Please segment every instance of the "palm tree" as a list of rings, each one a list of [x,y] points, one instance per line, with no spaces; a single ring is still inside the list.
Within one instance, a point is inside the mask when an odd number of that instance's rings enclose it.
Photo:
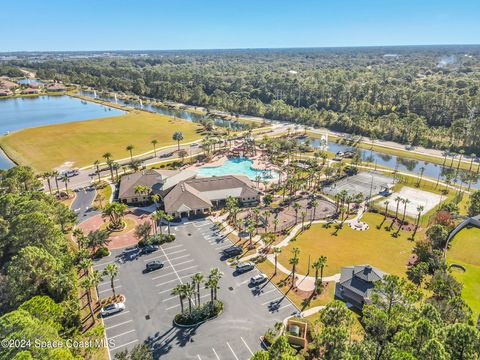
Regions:
[[[301,212],[302,222],[302,231],[304,230],[304,226],[305,218],[307,213],[304,211]]]
[[[275,247],[273,250],[273,253],[275,257],[275,268],[274,275],[278,274],[277,273],[278,257],[278,256],[282,251],[283,250],[279,247]]]
[[[171,232],[170,223],[174,218],[173,216],[165,213],[165,215],[163,217],[164,220],[167,221],[168,229],[168,234],[171,235]]]
[[[188,152],[186,150],[182,149],[178,151],[178,155],[181,159],[181,162],[184,163],[185,157],[189,156],[188,155]]]
[[[92,285],[93,286],[92,282],[92,278],[88,277],[86,277],[82,280],[81,285],[81,286],[85,291],[87,295],[87,300],[91,317],[94,318],[94,312],[92,304],[91,289]]]
[[[94,287],[95,287],[98,301],[100,298],[100,297],[98,289],[98,285],[103,281],[102,275],[103,274],[98,271],[95,270],[90,276],[91,276],[91,282]]]
[[[113,183],[114,179],[113,168],[114,161],[110,159],[108,159],[107,162],[107,164],[109,168],[111,176],[111,180]]]
[[[185,284],[183,285],[184,287],[185,295],[188,300],[189,310],[189,314],[193,313],[192,312],[192,297],[194,297],[195,293],[195,288],[194,284]]]
[[[295,278],[296,264],[297,266],[299,262],[299,258],[297,256],[293,256],[293,257],[289,259],[289,264],[292,265],[292,287],[295,288]]]
[[[192,279],[193,283],[196,287],[197,301],[197,307],[200,306],[200,284],[202,284],[204,279],[204,275],[200,273],[197,273],[192,276]]]
[[[277,217],[275,218],[274,218],[272,222],[274,225],[274,233],[278,232],[277,231],[277,228],[279,221]]]
[[[65,186],[65,190],[67,194],[68,197],[68,183],[70,180],[67,174],[64,174],[62,177],[62,181],[63,181]]]
[[[130,146],[129,144],[126,148],[126,152],[127,150],[130,154],[131,162],[133,162],[133,152],[134,146],[130,144]]]
[[[122,221],[126,208],[127,210],[127,205],[122,203],[116,202],[112,202],[114,203],[107,204],[103,210],[103,215],[105,216],[109,216],[112,226],[117,229],[121,227],[122,225]]]
[[[416,186],[419,187],[420,187],[423,176],[425,169],[425,167],[423,166],[421,167],[420,168],[420,176],[418,182]]]
[[[56,187],[56,191],[58,194],[59,190],[58,179],[60,175],[58,171],[56,170],[55,169],[52,173],[53,178],[54,176]]]
[[[106,161],[110,160],[112,156],[113,155],[109,152],[107,152],[102,155],[102,156],[105,160]]]
[[[319,284],[318,279],[318,275],[319,269],[321,273],[320,278],[320,284],[324,283],[323,282],[323,270],[326,264],[327,259],[326,256],[321,256],[312,264],[312,268],[316,269],[315,270],[315,282],[314,293],[317,294],[317,285]]]
[[[114,280],[118,275],[118,267],[116,264],[110,263],[105,267],[103,274],[109,277],[110,279],[110,283],[113,295],[113,299],[114,297],[115,299],[116,295],[114,284]]]
[[[157,222],[158,220],[159,225],[158,227],[160,231],[160,234],[163,235],[162,229],[162,225],[161,223],[164,218],[165,218],[166,214],[165,212],[161,210],[157,210],[153,215],[153,219]]]
[[[50,176],[51,178],[51,172],[44,172],[43,174],[43,178],[46,179],[50,195],[52,194],[51,185]]]
[[[155,139],[154,138],[151,142],[152,146],[153,144],[154,152],[154,156],[156,157],[157,155],[156,150],[156,146],[158,143],[159,142]]]
[[[185,285],[183,284],[178,284],[177,286],[172,289],[171,295],[175,296],[179,296],[181,309],[181,313],[184,313],[184,305],[183,301],[185,298]]]
[[[412,240],[414,239],[417,231],[418,230],[420,221],[421,215],[424,209],[424,206],[421,206],[421,205],[417,207],[418,214],[417,216],[416,225],[414,231],[414,233],[412,235]]]
[[[293,210],[294,208],[295,214],[295,224],[297,224],[298,220],[298,212],[301,207],[299,203],[295,202],[292,206]]]
[[[217,290],[219,289],[218,284],[219,280],[223,277],[223,273],[217,268],[212,268],[208,278],[212,281],[211,285],[211,289],[213,289],[213,296],[216,301],[217,298]]]
[[[316,208],[318,205],[318,201],[314,199],[314,200],[311,201],[310,204],[313,209],[312,213],[311,222],[312,220],[312,223],[315,218],[316,212]]]
[[[144,185],[136,185],[134,189],[135,194],[139,195],[143,197],[144,197],[150,193],[150,188]]]
[[[182,132],[178,131],[174,132],[174,133],[172,137],[173,140],[177,141],[178,149],[179,151],[180,149],[180,141],[184,139],[183,134]]]
[[[100,182],[101,181],[100,176],[100,169],[99,164],[100,166],[100,162],[99,160],[95,160],[95,162],[93,164],[95,168],[95,171],[98,177],[98,182]]]
[[[388,212],[388,207],[390,202],[387,200],[384,202],[385,208],[384,218],[386,219]]]
[[[85,257],[80,260],[78,266],[79,264],[80,269],[84,270],[83,271],[83,276],[88,276],[90,267],[93,265],[93,262],[90,257]]]

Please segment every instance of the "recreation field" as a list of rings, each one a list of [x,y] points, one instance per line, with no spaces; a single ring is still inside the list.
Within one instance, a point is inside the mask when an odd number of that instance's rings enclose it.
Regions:
[[[153,150],[151,142],[154,138],[158,141],[157,148],[177,144],[171,137],[176,130],[183,133],[184,140],[181,142],[190,142],[201,138],[202,127],[197,124],[183,120],[143,111],[132,111],[121,116],[37,127],[21,130],[5,136],[0,139],[0,145],[9,157],[19,164],[32,166],[36,172],[48,171],[67,163],[74,167],[81,167],[90,165],[96,160],[103,161],[102,155],[107,152],[111,153],[114,159],[129,158],[129,153],[124,149],[130,144],[134,146],[133,155],[139,154]]]

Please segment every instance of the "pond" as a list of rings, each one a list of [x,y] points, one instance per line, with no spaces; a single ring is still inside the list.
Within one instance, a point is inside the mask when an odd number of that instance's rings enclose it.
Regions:
[[[241,130],[246,129],[248,125],[239,121],[222,119],[217,117],[212,117],[183,110],[174,109],[167,107],[148,104],[143,104],[141,105],[139,101],[131,101],[119,98],[116,99],[112,96],[99,93],[96,94],[92,91],[81,91],[77,94],[88,97],[96,98],[134,108],[140,108],[160,114],[179,118],[193,122],[198,122],[209,119],[213,121],[216,126],[225,128],[229,128],[232,130]]]
[[[423,174],[424,176],[436,179],[440,176],[442,178],[445,173],[449,171],[449,167],[410,158],[397,156],[375,151],[357,148],[347,145],[337,143],[333,141],[328,141],[328,151],[333,153],[351,151],[358,151],[362,160],[367,162],[376,163],[381,166],[396,169],[401,172],[408,172],[420,175],[422,166],[424,170]],[[315,148],[320,148],[321,144],[320,139],[316,138],[308,138],[312,147]],[[480,179],[472,184],[472,188],[480,188]],[[456,169],[457,162],[455,160],[453,168]],[[299,139],[303,143],[306,139]],[[467,185],[459,180],[458,180],[459,183]],[[448,166],[451,160],[447,161]],[[479,164],[474,164],[474,170],[476,165]]]
[[[57,96],[45,96],[13,98],[0,100],[0,136],[9,132],[33,127],[85,120],[89,120],[120,115],[126,112],[98,104],[63,95]],[[0,168],[9,168],[14,165],[2,152],[0,155]]]

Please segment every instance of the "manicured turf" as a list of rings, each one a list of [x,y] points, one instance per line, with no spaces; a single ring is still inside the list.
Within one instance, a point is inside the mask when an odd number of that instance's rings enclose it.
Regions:
[[[366,213],[361,220],[369,224],[370,228],[365,231],[356,231],[350,228],[347,223],[334,237],[335,229],[333,225],[329,228],[324,228],[322,224],[313,224],[312,227],[283,249],[279,258],[281,263],[288,268],[292,268],[287,262],[292,256],[291,250],[297,246],[300,250],[300,260],[296,270],[302,274],[306,274],[309,258],[311,265],[321,255],[327,256],[327,266],[324,271],[324,276],[329,276],[340,272],[341,267],[368,263],[388,273],[405,276],[406,264],[411,254],[415,242],[408,240],[412,233],[401,231],[398,238],[392,236],[396,228],[390,232],[386,231],[384,227],[390,225],[390,221],[385,222],[380,230],[375,227],[382,223],[383,216],[378,214]],[[314,275],[314,270],[310,269],[310,275]]]
[[[201,137],[199,133],[201,126],[194,123],[157,114],[140,111],[133,111],[124,115],[108,118],[45,126],[22,130],[3,137],[0,141],[2,148],[18,163],[32,166],[37,171],[43,171],[50,170],[68,162],[73,162],[73,167],[80,167],[92,164],[96,159],[103,161],[102,155],[106,152],[112,153],[114,159],[128,158],[129,154],[124,148],[130,144],[134,145],[134,155],[152,150],[151,139],[158,140],[157,148],[177,143],[172,138],[172,134],[176,131],[182,131],[184,138],[183,142],[193,141]]]
[[[447,252],[447,260],[449,264],[456,263],[466,267],[466,272],[452,268],[452,273],[455,278],[463,284],[462,296],[473,311],[473,317],[475,320],[480,313],[480,300],[479,296],[480,292],[480,229],[476,228],[469,229],[465,228],[454,237],[450,243],[450,248]]]

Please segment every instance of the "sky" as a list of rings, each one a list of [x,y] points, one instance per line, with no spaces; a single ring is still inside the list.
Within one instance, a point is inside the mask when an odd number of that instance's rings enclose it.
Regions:
[[[0,52],[17,51],[137,50],[210,49],[239,48],[337,47],[346,46],[421,45],[446,44],[480,44],[480,0],[298,0],[292,1],[276,0],[97,0],[2,0],[0,15]]]

